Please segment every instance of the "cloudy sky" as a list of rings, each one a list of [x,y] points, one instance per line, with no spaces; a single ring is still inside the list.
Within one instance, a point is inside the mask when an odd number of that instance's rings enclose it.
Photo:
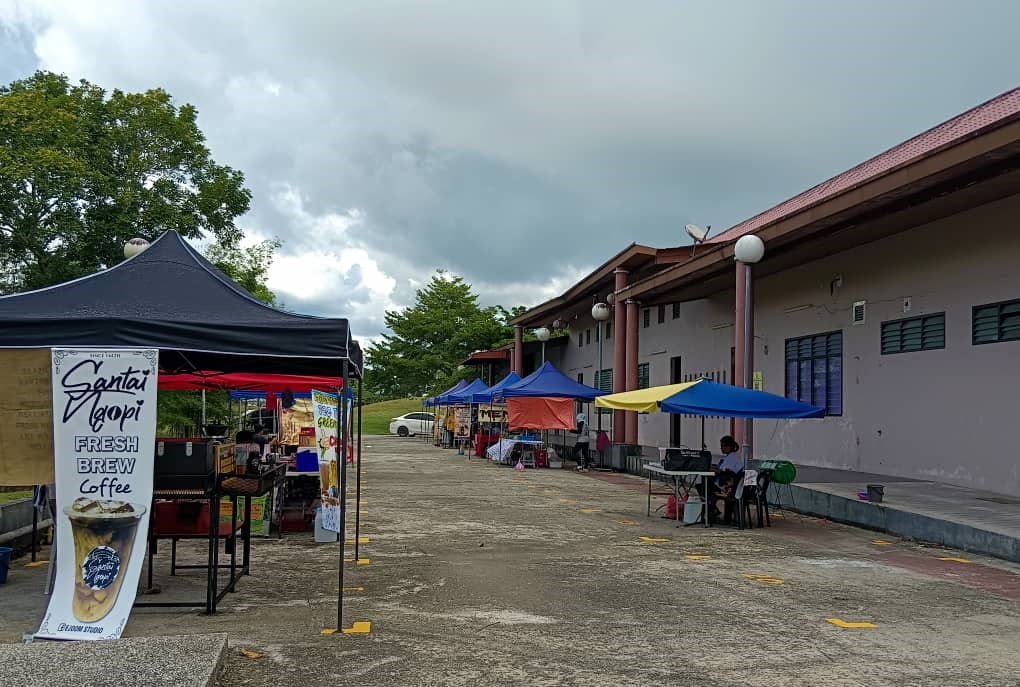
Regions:
[[[276,1],[1,0],[0,5],[0,81],[7,82],[42,68],[129,91],[159,86],[197,107],[215,159],[244,171],[255,200],[241,224],[252,237],[276,236],[284,241],[269,284],[294,311],[350,317],[356,335],[367,339],[380,333],[384,309],[407,305],[437,267],[465,276],[486,303],[531,305],[560,293],[576,279],[632,241],[658,246],[685,244],[682,227],[688,221],[722,230],[945,119],[1018,85],[1020,3],[1010,0],[826,0],[501,0],[326,0]]]

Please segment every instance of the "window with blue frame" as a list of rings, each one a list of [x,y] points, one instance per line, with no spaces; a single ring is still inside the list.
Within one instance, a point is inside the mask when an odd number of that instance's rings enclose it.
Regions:
[[[787,339],[785,345],[785,365],[786,369],[785,392],[786,397],[824,408],[827,415],[836,416],[842,415],[842,362],[843,358],[842,335],[841,331]]]

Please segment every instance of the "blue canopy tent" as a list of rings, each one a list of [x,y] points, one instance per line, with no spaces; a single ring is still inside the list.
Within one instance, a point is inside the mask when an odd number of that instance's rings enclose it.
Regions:
[[[606,396],[595,401],[597,406],[621,410],[647,412],[656,408],[666,413],[695,415],[702,417],[702,446],[704,449],[704,417],[729,417],[751,419],[800,419],[825,417],[825,409],[761,391],[717,383],[703,378],[690,382],[631,391]],[[744,527],[743,489],[738,497],[738,513],[740,528]]]
[[[489,387],[479,378],[477,378],[458,391],[446,394],[448,403],[455,404],[473,403],[473,394],[485,391]]]
[[[520,376],[512,370],[508,375],[492,386],[480,392],[475,392],[471,399],[473,403],[493,403],[495,395],[503,389],[521,380]]]
[[[429,406],[439,405],[446,402],[440,399],[449,394],[457,392],[463,389],[469,383],[464,380],[460,380],[453,386],[441,393],[431,398],[425,400],[424,405]]]
[[[583,384],[571,379],[558,370],[551,362],[546,361],[536,371],[517,382],[494,393],[494,399],[517,397],[532,397],[571,398],[590,401],[607,393]]]
[[[663,412],[704,416],[764,419],[795,419],[824,417],[825,409],[762,391],[718,383],[703,379],[661,400],[659,406]]]

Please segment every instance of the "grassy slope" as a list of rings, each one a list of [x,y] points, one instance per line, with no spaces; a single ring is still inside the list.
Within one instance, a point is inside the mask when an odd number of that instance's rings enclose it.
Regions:
[[[363,434],[388,434],[390,420],[409,412],[422,410],[421,399],[398,399],[366,405],[363,408]]]
[[[34,492],[31,488],[27,490],[21,490],[0,492],[0,503],[4,503],[24,498],[28,498],[32,497]]]

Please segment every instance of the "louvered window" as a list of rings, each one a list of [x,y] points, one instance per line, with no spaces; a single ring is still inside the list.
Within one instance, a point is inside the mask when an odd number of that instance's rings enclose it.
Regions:
[[[924,316],[886,322],[881,324],[881,351],[882,355],[941,349],[945,348],[946,339],[945,334],[945,312]]]
[[[1020,300],[1004,302],[973,307],[972,336],[973,345],[1020,340]]]
[[[824,408],[827,415],[842,415],[842,331],[785,340],[786,377],[785,394],[789,398]]]

